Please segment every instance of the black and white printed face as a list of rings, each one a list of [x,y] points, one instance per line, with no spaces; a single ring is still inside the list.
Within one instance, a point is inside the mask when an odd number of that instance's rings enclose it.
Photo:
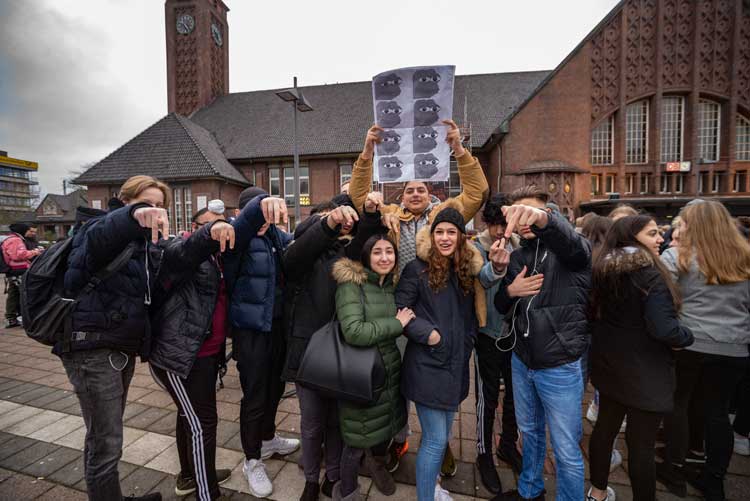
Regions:
[[[437,145],[438,132],[432,127],[427,126],[425,127],[415,127],[413,130],[413,141],[412,141],[414,153],[426,153],[434,149]]]
[[[396,153],[400,150],[400,143],[401,137],[396,131],[390,130],[385,130],[381,136],[382,142],[377,144],[378,155],[392,155]]]
[[[435,69],[423,69],[421,70],[416,70],[413,76],[413,92],[414,98],[429,98],[438,93],[439,89],[440,75]]]
[[[432,99],[415,100],[414,107],[414,126],[427,126],[435,124],[438,120],[439,116],[440,106]]]
[[[391,100],[400,95],[402,79],[395,73],[388,73],[390,74],[378,76],[375,80],[374,87],[375,100]]]
[[[379,177],[380,181],[392,181],[398,179],[402,176],[402,172],[403,162],[398,157],[392,156],[387,157],[380,157],[378,165],[379,167]]]
[[[439,159],[431,153],[427,154],[417,154],[414,158],[415,174],[415,178],[424,179],[434,176],[438,171]]]
[[[401,119],[402,107],[395,101],[386,101],[382,102],[378,102],[376,107],[377,113],[377,121],[378,125],[384,128],[393,128],[401,123]]]

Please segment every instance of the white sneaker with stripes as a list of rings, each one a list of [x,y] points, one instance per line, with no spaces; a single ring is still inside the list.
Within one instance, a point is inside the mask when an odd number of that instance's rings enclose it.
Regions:
[[[293,453],[300,447],[300,442],[298,439],[286,438],[282,437],[277,434],[274,438],[268,441],[262,441],[261,454],[261,459],[265,460],[271,458],[275,453],[284,456]]]
[[[263,498],[272,494],[273,490],[273,485],[267,474],[265,465],[262,460],[245,460],[243,466],[243,472],[247,479],[250,493],[254,496],[259,498]]]

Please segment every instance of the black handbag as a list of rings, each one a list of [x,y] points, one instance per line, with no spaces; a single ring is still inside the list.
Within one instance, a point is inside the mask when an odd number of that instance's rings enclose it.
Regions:
[[[366,347],[352,346],[345,341],[340,324],[335,317],[325,325],[313,333],[298,368],[296,382],[307,388],[317,391],[327,397],[365,406],[374,404],[378,399],[386,381],[386,372],[382,358],[376,346]],[[364,296],[360,287],[361,300],[364,306]]]

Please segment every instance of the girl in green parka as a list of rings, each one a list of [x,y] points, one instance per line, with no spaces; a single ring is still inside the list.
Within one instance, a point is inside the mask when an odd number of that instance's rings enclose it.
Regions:
[[[336,293],[336,306],[337,314],[345,340],[351,345],[364,347],[376,346],[383,360],[386,371],[386,380],[377,402],[369,406],[362,406],[341,402],[339,411],[341,433],[345,446],[341,461],[341,481],[334,486],[333,500],[354,501],[361,499],[357,482],[359,465],[363,457],[377,488],[385,495],[392,495],[395,491],[395,483],[385,467],[387,448],[391,439],[407,422],[405,402],[400,392],[400,379],[401,357],[395,341],[415,314],[407,307],[397,311],[394,295],[394,269],[398,259],[396,247],[389,237],[382,235],[374,235],[364,245],[360,263],[346,258],[341,259],[334,264],[332,274],[338,285]]]

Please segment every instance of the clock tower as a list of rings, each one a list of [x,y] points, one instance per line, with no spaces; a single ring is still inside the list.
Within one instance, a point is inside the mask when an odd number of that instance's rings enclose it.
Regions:
[[[217,97],[229,93],[228,56],[228,33],[227,14],[229,10],[222,0],[166,0],[165,5],[168,97],[168,111],[187,116],[210,103]]]

